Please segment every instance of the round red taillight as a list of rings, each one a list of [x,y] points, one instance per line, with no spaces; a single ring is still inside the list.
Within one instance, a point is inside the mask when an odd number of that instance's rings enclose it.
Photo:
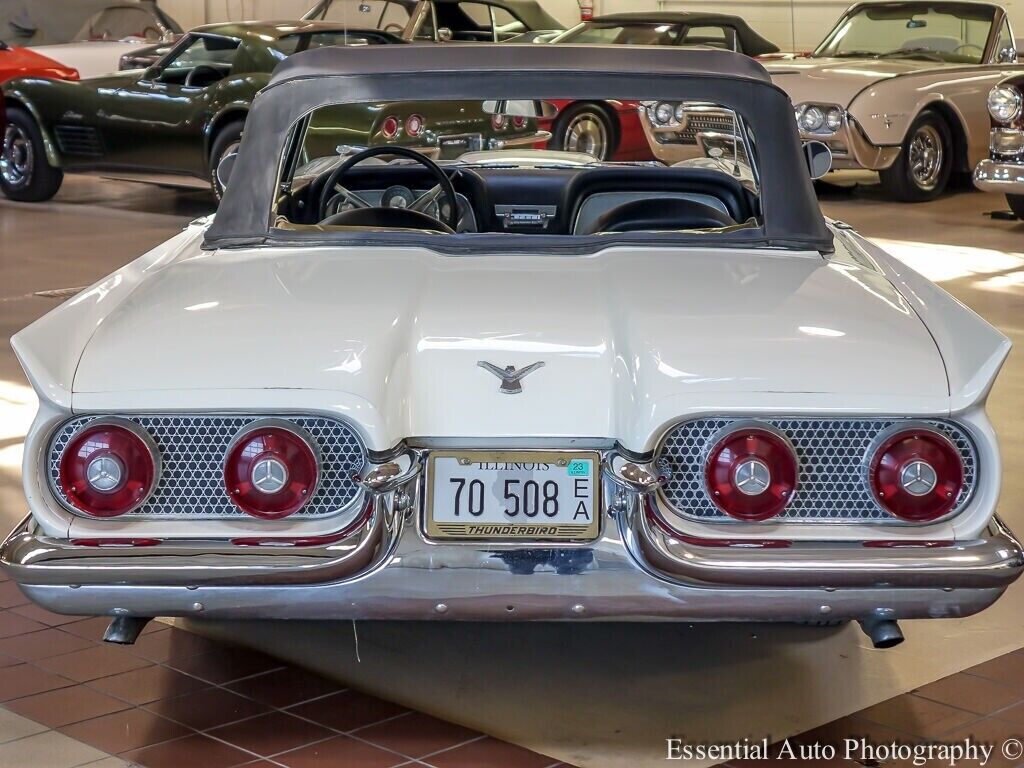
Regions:
[[[761,521],[777,515],[792,501],[797,487],[798,463],[794,449],[785,437],[769,428],[758,426],[739,426],[731,428],[715,442],[708,455],[705,467],[705,479],[707,490],[713,502],[730,517],[746,521]]]
[[[381,125],[381,131],[384,137],[389,140],[396,138],[399,132],[401,124],[398,118],[393,116],[388,116],[383,121]]]
[[[492,126],[494,130],[504,130],[508,122],[507,116],[503,114],[492,114],[491,119]]]
[[[236,437],[227,453],[224,469],[224,477],[227,493],[234,503],[246,514],[263,519],[281,519],[296,513],[312,498],[317,485],[319,473],[319,461],[314,442],[305,431],[289,423],[275,420],[265,420],[251,425]]]
[[[59,481],[66,499],[74,508],[94,517],[116,517],[132,511],[142,505],[150,496],[155,488],[160,469],[159,454],[153,439],[140,427],[126,420],[110,420],[92,421],[73,436],[61,456],[59,468]]]
[[[422,133],[424,126],[424,120],[422,116],[417,114],[413,114],[406,120],[405,127],[405,131],[408,136],[413,138],[417,137]]]
[[[868,467],[868,482],[875,498],[882,508],[904,521],[929,522],[944,516],[955,508],[964,484],[964,469],[962,457],[953,442],[944,435],[926,427],[898,428],[882,435],[870,455]]]
[[[525,116],[515,116],[513,119],[513,124],[516,129],[522,129],[526,127],[528,121]]]

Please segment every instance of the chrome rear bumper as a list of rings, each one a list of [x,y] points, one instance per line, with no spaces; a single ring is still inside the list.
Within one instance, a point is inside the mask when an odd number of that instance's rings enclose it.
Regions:
[[[1009,162],[986,159],[981,161],[975,169],[973,177],[975,186],[982,191],[1013,195],[1024,195],[1024,163]]]
[[[287,546],[252,542],[146,542],[114,547],[44,537],[27,518],[2,545],[0,563],[31,599],[56,612],[91,615],[204,616],[223,618],[441,619],[459,620],[576,619],[774,620],[778,621],[863,620],[966,616],[989,606],[1024,569],[1024,551],[1008,529],[996,519],[983,539],[959,542],[933,542],[926,546],[821,542],[733,542],[689,539],[669,531],[637,495],[625,501],[619,493],[617,510],[608,512],[602,538],[586,546],[526,546],[430,542],[423,537],[417,525],[417,503],[399,514],[390,509],[390,496],[379,496],[368,518],[353,531],[331,540],[293,542]]]

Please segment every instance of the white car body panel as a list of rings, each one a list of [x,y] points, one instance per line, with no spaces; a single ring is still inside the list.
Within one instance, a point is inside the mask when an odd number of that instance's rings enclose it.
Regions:
[[[13,338],[15,348],[43,404],[28,444],[41,445],[51,428],[73,412],[218,411],[323,412],[351,420],[370,450],[387,450],[406,438],[492,439],[497,444],[553,438],[564,444],[616,442],[635,452],[653,450],[667,427],[685,418],[722,414],[888,414],[941,417],[956,413],[977,441],[983,474],[971,506],[955,518],[929,526],[831,525],[829,538],[902,537],[963,538],[978,535],[993,513],[999,486],[998,447],[984,411],[985,396],[1010,346],[1007,339],[937,288],[862,238],[836,227],[836,254],[738,250],[610,248],[588,256],[446,256],[424,249],[263,249],[204,252],[199,247],[206,224],[201,221],[37,321]],[[28,451],[24,476],[30,506],[43,527],[54,535],[99,536],[105,522],[73,517],[51,500],[38,468],[41,457]],[[320,533],[338,524],[331,519],[288,522],[204,521],[197,526],[210,535],[237,535],[244,531]],[[521,367],[542,359],[547,365],[526,378],[520,396],[501,395],[498,378],[477,366],[478,360]],[[119,535],[181,536],[197,534],[196,521],[119,521]],[[814,539],[823,532],[813,524],[731,524],[730,534]],[[690,522],[695,536],[716,530],[716,525]],[[511,299],[496,304],[494,286]]]
[[[33,50],[65,65],[77,69],[82,79],[115,73],[119,70],[120,60],[123,55],[152,46],[153,41],[114,41],[83,41],[34,47]]]
[[[818,256],[724,251],[610,248],[588,257],[512,256],[449,257],[423,249],[274,249],[226,251],[184,259],[149,276],[97,326],[75,375],[74,394],[191,390],[295,389],[345,393],[365,403],[372,415],[361,419],[370,448],[387,449],[406,437],[609,437],[636,451],[649,449],[667,424],[719,398],[790,395],[905,400],[912,398],[944,412],[948,393],[940,354],[907,302],[881,275],[856,266],[840,266]],[[520,368],[542,359],[547,367],[528,376],[518,397],[499,396],[497,378],[476,365],[480,360]],[[160,351],[141,366],[125,365],[125,353],[142,339]],[[498,284],[505,299],[494,300]]]

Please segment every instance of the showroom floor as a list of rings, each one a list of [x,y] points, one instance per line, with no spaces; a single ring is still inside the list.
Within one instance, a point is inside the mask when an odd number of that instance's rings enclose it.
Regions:
[[[115,755],[147,765],[227,766],[277,754],[267,765],[393,765],[413,756],[433,765],[549,765],[557,759],[584,766],[660,764],[667,735],[695,742],[786,736],[868,709],[813,734],[833,738],[841,732],[951,739],[965,734],[1003,739],[1024,728],[1024,652],[1010,653],[1024,646],[1024,584],[1018,584],[991,610],[964,621],[906,622],[907,643],[889,652],[873,651],[855,627],[827,630],[783,626],[601,625],[509,625],[282,623],[190,625],[207,639],[157,624],[136,649],[97,647],[98,621],[46,626],[60,620],[21,604],[20,594],[8,582],[0,589],[0,766],[75,766]],[[964,191],[927,205],[901,206],[880,202],[874,189],[825,192],[825,211],[875,238],[1009,334],[1018,346],[992,396],[990,412],[1001,438],[1005,467],[1015,467],[1024,455],[1024,356],[1024,224],[990,220],[983,213],[1002,206],[1000,198]],[[29,207],[0,202],[0,336],[6,337],[73,292],[169,236],[212,207],[203,194],[72,177],[54,203]],[[21,443],[35,401],[7,345],[0,347],[0,528],[10,529],[24,510],[19,483]],[[1007,471],[1000,513],[1017,532],[1024,531],[1024,475]],[[284,661],[314,669],[338,684],[294,670],[274,671]],[[387,720],[350,736],[353,716]],[[244,717],[249,718],[210,737],[195,735]],[[227,650],[211,636],[248,646],[250,651]],[[190,756],[157,745],[178,739]],[[347,759],[327,751],[335,748],[365,751]],[[500,739],[521,744],[551,758],[507,746]]]

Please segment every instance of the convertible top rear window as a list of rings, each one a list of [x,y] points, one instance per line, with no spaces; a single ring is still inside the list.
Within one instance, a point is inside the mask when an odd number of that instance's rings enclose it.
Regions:
[[[570,64],[556,46],[467,46],[408,46],[395,56],[393,47],[323,48],[289,57],[255,101],[221,207],[204,240],[207,248],[277,244],[420,245],[447,252],[588,252],[615,243],[784,248],[829,251],[833,241],[818,207],[794,124],[792,103],[756,62],[728,51],[579,46]],[[565,147],[549,143],[556,123],[580,116],[576,105],[596,102],[647,143],[648,160],[599,162],[588,150],[593,125],[578,120]]]
[[[480,100],[430,100],[326,104],[295,122],[285,147],[279,198],[274,215],[276,228],[304,234],[415,232],[432,235],[538,235],[567,238],[635,233],[681,233],[712,235],[758,226],[761,217],[753,141],[742,118],[723,105],[670,100],[618,100],[617,121],[671,145],[676,154],[672,165],[657,160],[649,149],[647,162],[612,162],[597,155],[593,124],[579,120],[567,146],[552,147],[552,125],[563,119],[560,113],[579,114],[571,102],[496,98]]]

